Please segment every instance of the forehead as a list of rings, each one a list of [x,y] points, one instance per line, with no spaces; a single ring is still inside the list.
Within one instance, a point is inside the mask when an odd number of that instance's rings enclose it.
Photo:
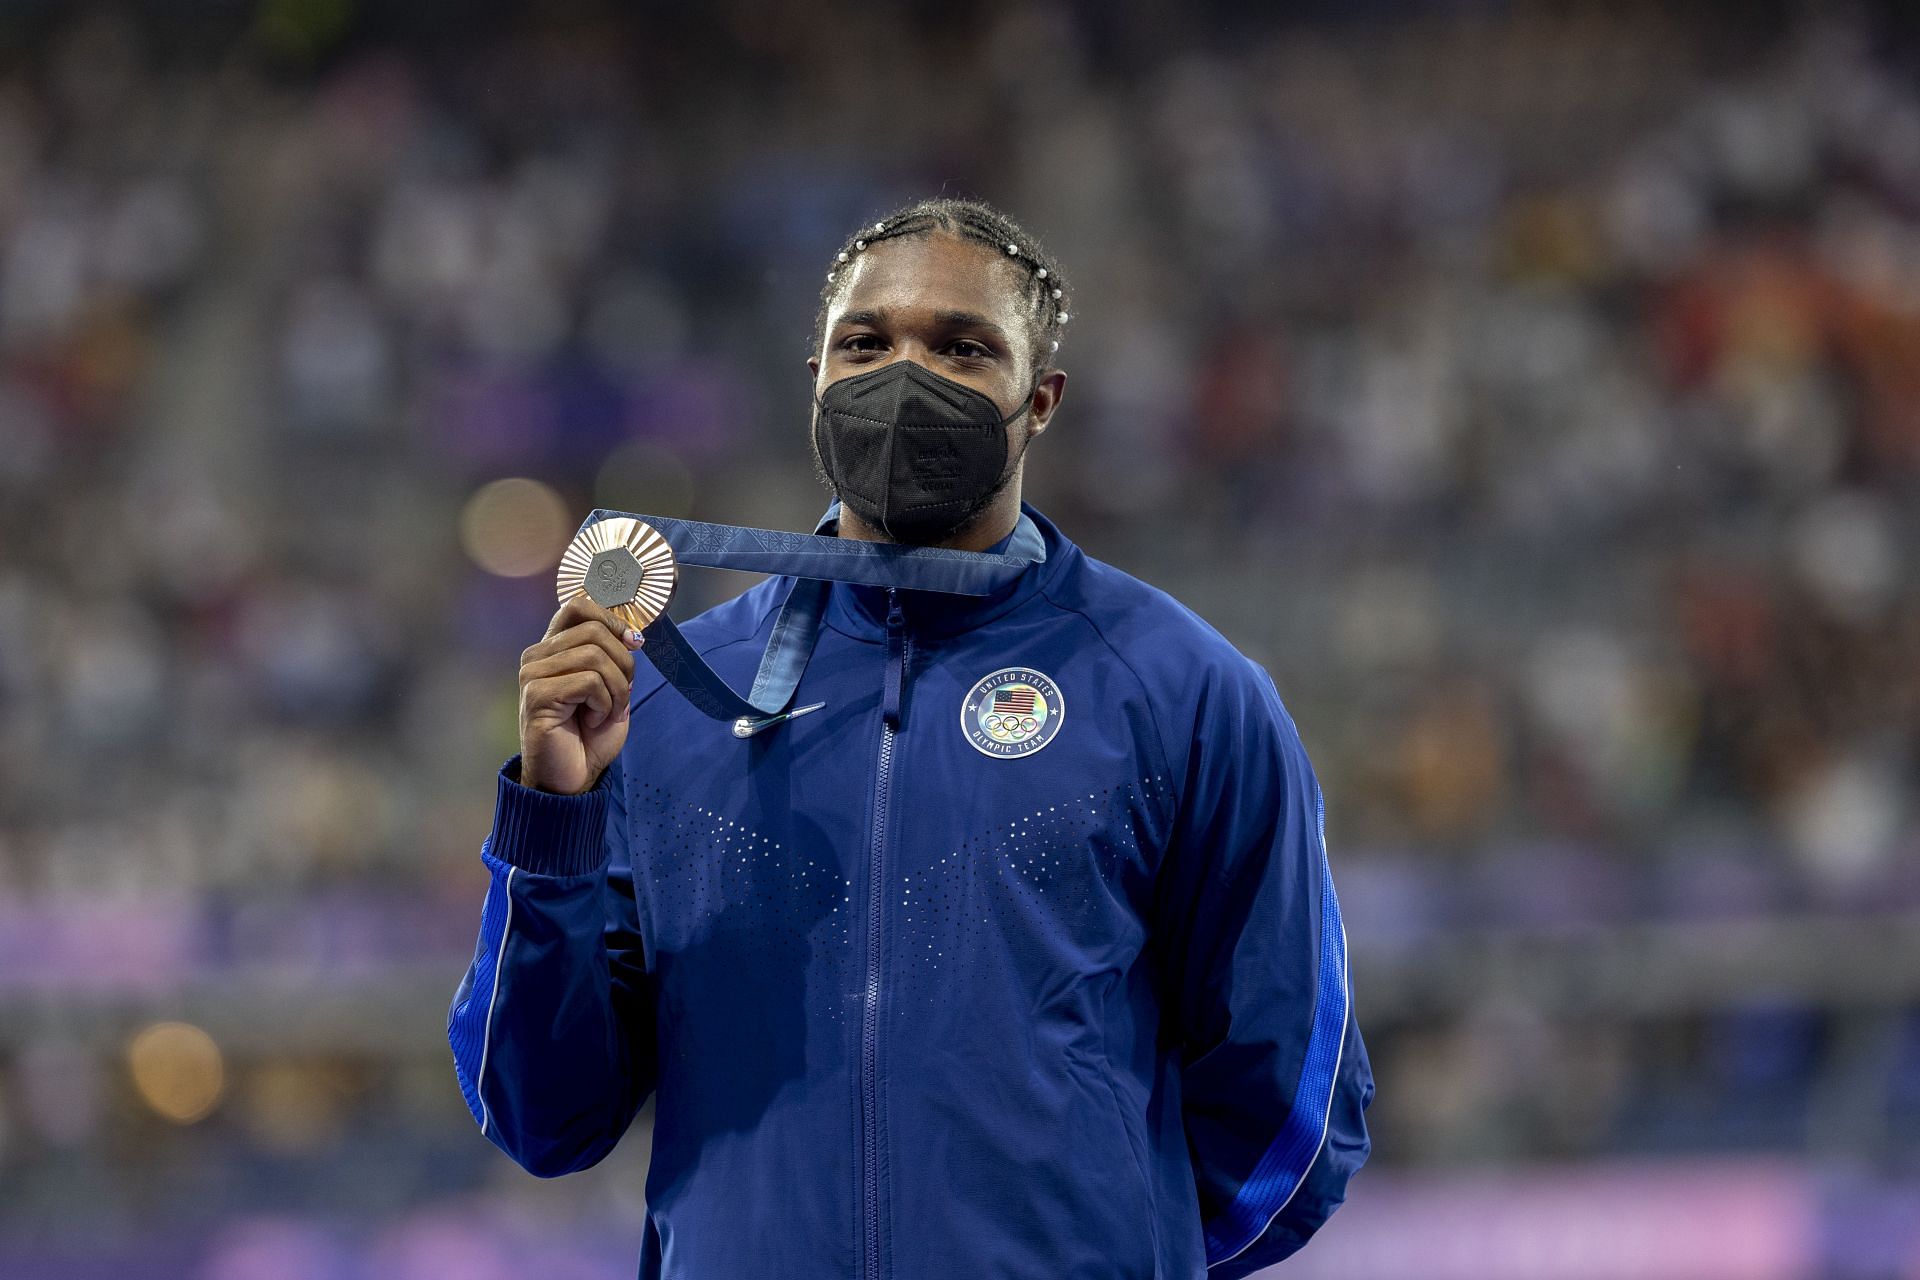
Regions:
[[[880,241],[854,256],[847,268],[851,273],[848,282],[829,307],[828,324],[848,310],[882,310],[900,314],[912,312],[969,311],[993,319],[1012,335],[1023,324],[1024,300],[1011,265],[986,246],[939,230],[927,234]]]

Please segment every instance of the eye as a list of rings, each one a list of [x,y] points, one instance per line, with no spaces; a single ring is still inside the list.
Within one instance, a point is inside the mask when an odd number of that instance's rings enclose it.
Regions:
[[[881,349],[881,344],[877,336],[869,333],[853,333],[842,339],[839,345],[841,350],[852,352],[876,351]]]
[[[987,346],[970,339],[957,339],[949,344],[948,350],[958,358],[969,359],[990,358],[993,353]]]

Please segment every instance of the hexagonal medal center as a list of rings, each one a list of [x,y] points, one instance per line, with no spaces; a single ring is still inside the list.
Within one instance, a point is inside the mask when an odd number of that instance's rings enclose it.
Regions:
[[[628,603],[635,597],[643,576],[641,565],[629,550],[623,547],[616,547],[598,552],[587,566],[584,587],[590,598],[608,608]]]

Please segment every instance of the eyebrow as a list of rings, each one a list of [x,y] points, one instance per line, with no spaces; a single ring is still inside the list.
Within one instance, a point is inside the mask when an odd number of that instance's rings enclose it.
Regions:
[[[970,328],[987,331],[1005,342],[1006,336],[999,326],[986,317],[972,312],[950,310],[936,313],[936,322],[948,328]]]
[[[1002,328],[983,315],[963,310],[943,310],[935,313],[934,319],[937,325],[946,328],[969,328],[987,332],[1005,343],[1010,341]],[[880,308],[844,312],[835,322],[835,328],[858,325],[883,327],[891,314]]]

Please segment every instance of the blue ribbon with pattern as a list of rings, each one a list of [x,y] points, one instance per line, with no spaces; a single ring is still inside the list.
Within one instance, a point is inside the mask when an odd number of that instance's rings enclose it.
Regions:
[[[716,720],[731,721],[735,735],[744,738],[809,709],[789,706],[816,641],[831,582],[983,597],[1008,585],[1026,569],[1045,561],[1045,544],[1035,523],[1023,512],[1004,554],[842,539],[825,533],[838,527],[839,503],[829,507],[812,535],[597,509],[583,521],[582,530],[604,519],[622,517],[643,521],[664,536],[680,564],[786,576],[795,579],[782,605],[750,693],[742,698],[709,666],[664,612],[645,628],[644,652],[665,678],[695,707]]]

